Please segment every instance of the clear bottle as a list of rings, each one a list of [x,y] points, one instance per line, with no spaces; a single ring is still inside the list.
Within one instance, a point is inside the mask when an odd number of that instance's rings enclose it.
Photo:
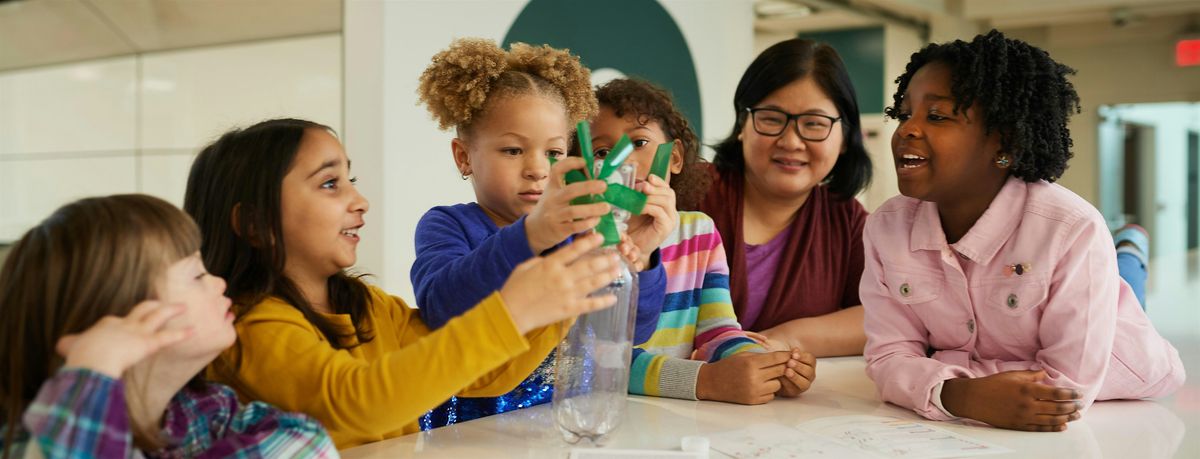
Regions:
[[[625,414],[638,294],[637,274],[623,258],[618,256],[620,260],[620,274],[612,283],[592,293],[592,296],[611,294],[616,295],[617,301],[612,307],[579,316],[557,349],[552,407],[556,424],[567,442],[574,444],[585,438],[597,445],[603,444],[609,434],[619,426]],[[621,183],[632,188],[635,168],[630,163],[622,166],[607,179],[608,183]],[[624,231],[630,213],[614,207],[614,218],[620,231]],[[617,247],[614,245],[595,249],[605,253],[618,253]]]

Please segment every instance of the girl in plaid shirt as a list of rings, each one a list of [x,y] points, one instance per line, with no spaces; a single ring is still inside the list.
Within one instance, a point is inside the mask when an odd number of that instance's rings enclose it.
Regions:
[[[197,375],[236,338],[223,279],[208,274],[199,255],[200,232],[188,216],[165,201],[141,194],[86,199],[64,206],[20,239],[0,270],[0,376],[0,457],[337,457],[332,442],[320,424],[304,415],[282,412],[263,403],[240,404],[230,388],[203,382]]]

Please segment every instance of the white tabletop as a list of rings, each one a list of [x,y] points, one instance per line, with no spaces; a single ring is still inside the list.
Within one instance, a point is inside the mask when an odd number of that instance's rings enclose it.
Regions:
[[[699,402],[631,395],[623,424],[607,443],[606,448],[678,450],[682,436],[705,436],[765,422],[789,426],[821,417],[864,414],[915,420],[923,419],[908,410],[880,402],[873,383],[864,374],[865,361],[860,357],[821,359],[817,367],[817,379],[810,391],[795,399],[778,399],[765,405],[747,406],[715,402]],[[1155,401],[1113,401],[1096,403],[1080,421],[1072,422],[1065,433],[1029,433],[953,423],[924,421],[948,430],[1011,449],[1014,453],[987,457],[1056,458],[1102,457],[1127,458],[1200,457],[1200,385],[1192,380],[1173,397]],[[549,403],[534,407],[353,448],[342,452],[345,458],[442,457],[480,457],[565,458],[573,446],[564,442],[553,423]],[[713,450],[711,458],[725,457]]]

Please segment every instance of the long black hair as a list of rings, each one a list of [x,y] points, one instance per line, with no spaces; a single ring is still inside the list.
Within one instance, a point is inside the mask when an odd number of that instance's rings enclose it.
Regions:
[[[228,287],[226,293],[234,302],[238,316],[270,296],[278,297],[298,310],[315,326],[335,348],[345,348],[352,337],[359,343],[369,342],[374,335],[364,325],[369,303],[369,290],[359,276],[340,272],[328,278],[328,303],[335,313],[350,315],[355,330],[344,330],[315,310],[292,281],[285,276],[286,249],[284,245],[281,210],[282,181],[291,168],[306,132],[313,129],[333,132],[329,127],[310,121],[295,119],[275,119],[261,122],[247,128],[228,132],[202,150],[193,163],[187,185],[183,209],[198,223],[202,236],[201,252],[208,270],[226,279]]]
[[[729,136],[714,147],[716,153],[713,163],[721,173],[742,173],[744,169],[744,156],[742,141],[737,139],[749,117],[746,108],[752,108],[775,91],[800,79],[811,77],[834,103],[840,113],[846,151],[840,155],[826,179],[828,189],[842,199],[850,199],[867,186],[871,179],[872,165],[863,142],[859,109],[854,88],[841,58],[831,46],[810,40],[794,38],[773,45],[759,54],[746,70],[738,84],[734,97],[735,123]]]

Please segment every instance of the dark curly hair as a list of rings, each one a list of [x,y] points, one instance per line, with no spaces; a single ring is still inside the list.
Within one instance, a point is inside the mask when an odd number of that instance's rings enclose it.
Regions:
[[[834,48],[826,44],[806,39],[794,38],[774,44],[759,54],[742,75],[734,94],[735,123],[729,136],[714,147],[716,153],[713,162],[719,172],[742,174],[744,170],[744,155],[742,143],[738,138],[748,119],[747,108],[752,108],[775,91],[803,78],[812,78],[838,109],[844,134],[845,152],[839,156],[824,182],[830,191],[840,199],[851,199],[869,184],[872,174],[872,164],[864,145],[857,97],[845,65]]]
[[[619,117],[633,115],[637,122],[643,126],[651,121],[657,122],[662,129],[667,140],[678,139],[683,152],[683,168],[680,173],[671,175],[671,187],[677,192],[677,208],[682,209],[696,208],[703,197],[711,181],[711,177],[698,162],[700,143],[687,118],[675,107],[671,95],[660,87],[644,80],[632,78],[622,78],[612,80],[596,89],[596,97],[600,106],[609,107]]]
[[[1072,155],[1072,141],[1068,127],[1070,115],[1080,112],[1080,100],[1068,76],[1076,73],[1074,69],[1054,61],[1047,52],[1022,41],[1007,38],[994,28],[990,33],[976,36],[970,43],[959,40],[941,44],[931,44],[913,54],[904,73],[895,80],[899,85],[893,97],[893,105],[885,109],[886,117],[898,119],[903,96],[914,74],[926,64],[937,62],[948,66],[952,74],[951,95],[955,102],[955,113],[961,112],[974,105],[982,116],[985,133],[999,132],[1001,140],[1001,150],[1011,157],[1010,174],[1028,182],[1043,180],[1053,182],[1062,176]]]

